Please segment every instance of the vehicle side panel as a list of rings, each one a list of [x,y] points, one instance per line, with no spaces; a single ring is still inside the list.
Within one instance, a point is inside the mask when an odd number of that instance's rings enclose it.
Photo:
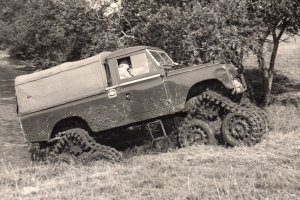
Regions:
[[[45,141],[50,138],[50,134],[56,123],[64,119],[72,117],[79,117],[85,120],[94,132],[118,126],[120,122],[124,121],[124,110],[122,101],[119,97],[108,99],[108,93],[104,91],[104,93],[87,98],[49,109],[41,111],[20,117],[26,139],[30,142],[41,141]]]
[[[232,78],[226,67],[223,65],[204,65],[202,66],[198,66],[174,71],[169,73],[166,79],[166,83],[168,90],[169,97],[172,103],[173,112],[177,112],[182,110],[184,108],[188,93],[191,87],[196,84],[202,81],[211,80],[217,80],[221,82],[226,88],[231,89],[234,87],[232,83]]]

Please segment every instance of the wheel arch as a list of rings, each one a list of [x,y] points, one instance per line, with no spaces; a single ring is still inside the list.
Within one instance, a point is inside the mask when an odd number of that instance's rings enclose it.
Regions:
[[[73,117],[68,117],[60,120],[54,125],[50,135],[50,138],[53,138],[58,132],[66,130],[72,128],[81,128],[89,132],[93,132],[92,131],[86,120],[79,116],[71,116]]]
[[[225,87],[225,86],[220,80],[216,79],[209,79],[207,80],[201,81],[194,84],[189,90],[186,97],[186,101],[187,101],[191,98],[201,94],[202,93],[207,90],[213,90],[218,92],[227,93],[225,94],[229,93],[230,95],[230,90]]]

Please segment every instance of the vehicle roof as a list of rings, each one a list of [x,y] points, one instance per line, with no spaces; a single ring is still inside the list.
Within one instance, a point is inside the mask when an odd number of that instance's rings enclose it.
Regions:
[[[164,51],[160,49],[155,47],[147,46],[132,46],[134,47],[130,47],[122,49],[115,51],[105,58],[108,59],[109,59],[117,57],[128,54],[142,50],[149,49],[157,50],[162,51]]]

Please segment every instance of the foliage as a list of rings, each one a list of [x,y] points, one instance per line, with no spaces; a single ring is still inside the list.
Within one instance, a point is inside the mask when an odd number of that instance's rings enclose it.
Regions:
[[[16,22],[11,26],[15,28],[15,34],[11,37],[12,43],[10,50],[10,54],[15,57],[25,59],[32,59],[36,64],[45,68],[67,61],[75,60],[87,57],[101,51],[116,49],[115,35],[107,30],[111,28],[110,21],[104,18],[104,9],[91,9],[84,0],[80,1],[67,0],[60,2],[53,0],[41,0],[39,1],[26,1],[26,12],[23,16],[18,16]]]
[[[8,1],[0,0],[2,8],[0,15],[0,48],[10,47],[10,54],[18,58],[34,60],[38,66],[46,68],[62,62],[76,60],[90,56],[100,52],[136,45],[149,45],[159,47],[167,51],[175,61],[191,64],[196,63],[203,63],[216,60],[223,62],[229,62],[242,69],[245,54],[251,51],[255,53],[264,79],[264,100],[270,94],[277,51],[283,35],[293,36],[299,32],[300,20],[300,1],[286,0],[271,1],[265,0],[194,0],[190,1],[184,0],[173,1],[169,0],[151,0],[146,3],[142,0],[122,0],[120,8],[108,14],[107,9],[113,0],[98,4],[93,1],[93,7],[85,0],[65,0],[61,1],[53,0],[16,0]],[[265,65],[265,47],[271,52],[270,65]]]
[[[13,39],[12,35],[17,27],[14,23],[18,15],[22,15],[24,10],[23,1],[13,0],[10,1],[0,0],[0,9],[1,7],[0,16],[0,49],[3,49],[7,48],[11,45],[13,45]]]
[[[79,59],[106,50],[112,50],[117,48],[135,45],[148,45],[160,47],[168,52],[177,61],[181,61],[187,63],[207,62],[211,60],[218,59],[229,61],[235,63],[236,59],[240,65],[240,56],[236,53],[242,49],[241,41],[232,39],[238,36],[237,25],[232,26],[228,26],[228,16],[226,19],[226,13],[235,7],[227,7],[227,10],[221,10],[224,6],[214,6],[222,3],[226,5],[226,0],[217,4],[214,0],[190,1],[183,0],[174,2],[167,0],[161,1],[157,0],[149,1],[146,5],[143,1],[123,0],[121,11],[108,16],[105,13],[105,5],[97,9],[93,9],[83,0],[79,1],[65,0],[60,2],[54,0],[48,1],[44,0],[36,1],[32,1],[24,0],[25,13],[16,17],[16,22],[12,24],[14,34],[10,37],[6,37],[11,45],[10,52],[12,56],[24,59],[33,59],[38,66],[49,67],[62,62]],[[233,0],[232,6],[236,6],[238,0]],[[224,17],[220,17],[221,12],[225,13]]]
[[[177,60],[189,63],[205,62],[216,59],[234,63],[238,66],[241,65],[241,55],[244,49],[245,42],[241,39],[240,35],[244,33],[243,38],[250,35],[250,29],[239,29],[240,24],[244,25],[248,22],[235,20],[240,18],[245,19],[243,11],[237,12],[230,16],[231,11],[239,7],[240,1],[234,0],[229,3],[226,1],[179,1],[175,3],[156,1],[152,1],[146,5],[141,1],[124,0],[121,15],[122,32],[124,33],[125,41],[125,45],[130,45],[147,44],[160,47],[168,52]]]
[[[167,5],[160,7],[158,3],[144,4],[143,1],[138,1],[135,5],[133,1],[123,1],[123,8],[120,20],[122,24],[122,29],[124,41],[124,45],[128,46],[137,45],[145,45],[156,46],[165,50],[174,58],[177,60],[188,60],[190,52],[186,49],[183,48],[187,34],[186,30],[188,25],[186,13],[185,13],[178,8],[169,6]]]

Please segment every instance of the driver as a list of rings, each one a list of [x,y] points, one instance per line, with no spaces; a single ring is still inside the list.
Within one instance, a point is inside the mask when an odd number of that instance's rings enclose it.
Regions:
[[[125,60],[120,61],[118,68],[120,77],[120,79],[123,79],[132,77],[134,75],[131,72],[132,68],[129,61],[127,59],[123,59]]]

